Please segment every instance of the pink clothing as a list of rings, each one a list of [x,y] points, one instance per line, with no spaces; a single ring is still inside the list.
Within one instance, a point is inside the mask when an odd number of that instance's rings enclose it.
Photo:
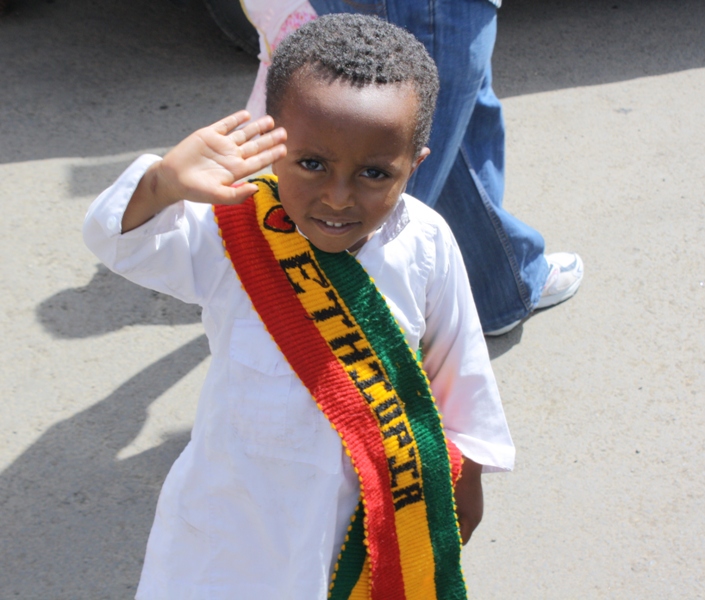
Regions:
[[[252,20],[260,35],[260,63],[256,79],[249,99],[247,103],[246,108],[254,120],[266,114],[266,79],[268,67],[271,63],[271,55],[282,40],[289,34],[295,31],[304,24],[317,18],[317,14],[308,1],[304,1],[290,13],[270,40],[265,33],[266,29],[273,30],[271,26],[267,28],[264,23],[269,24],[272,19],[265,19],[258,25],[254,18],[258,13],[248,11],[248,17]],[[279,4],[278,9],[279,14],[286,11],[286,2],[276,2],[268,4]],[[274,8],[270,8],[271,10],[262,14],[270,16]]]

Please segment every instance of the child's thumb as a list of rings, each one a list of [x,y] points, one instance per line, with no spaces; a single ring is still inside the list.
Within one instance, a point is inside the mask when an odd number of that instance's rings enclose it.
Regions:
[[[240,204],[255,194],[258,190],[258,188],[255,184],[244,181],[234,183],[230,186],[225,187],[222,201],[217,203],[224,204]]]

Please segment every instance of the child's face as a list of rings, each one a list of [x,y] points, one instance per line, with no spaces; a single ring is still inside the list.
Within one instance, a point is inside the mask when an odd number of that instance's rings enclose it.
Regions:
[[[391,214],[413,171],[429,153],[427,147],[416,157],[412,140],[416,124],[417,96],[410,84],[354,87],[347,82],[324,82],[308,74],[297,76],[289,87],[275,124],[287,130],[287,156],[273,165],[273,172],[279,177],[279,194],[283,207],[305,236],[318,248],[327,252],[356,251]]]

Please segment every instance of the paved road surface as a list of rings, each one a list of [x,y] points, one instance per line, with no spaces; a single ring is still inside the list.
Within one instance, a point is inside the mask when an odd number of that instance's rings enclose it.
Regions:
[[[549,250],[579,250],[586,263],[584,287],[571,302],[534,316],[516,331],[489,344],[519,456],[515,473],[485,477],[487,514],[464,556],[469,585],[476,599],[705,598],[705,406],[705,35],[705,4],[700,0],[667,3],[660,0],[513,0],[501,11],[495,87],[505,102],[508,127],[507,205],[545,234]],[[81,244],[80,225],[89,202],[139,152],[168,148],[189,132],[244,105],[257,65],[227,44],[197,1],[181,11],[163,0],[140,2],[133,0],[18,0],[19,7],[0,21],[0,102],[1,301],[0,599],[123,599],[134,593],[158,491],[169,466],[185,444],[209,356],[195,309],[134,286],[105,271]]]

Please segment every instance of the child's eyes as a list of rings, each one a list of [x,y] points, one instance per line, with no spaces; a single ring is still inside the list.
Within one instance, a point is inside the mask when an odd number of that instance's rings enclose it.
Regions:
[[[372,168],[368,168],[362,172],[362,176],[367,178],[374,179],[381,179],[387,176],[385,173],[377,169]]]
[[[305,159],[298,162],[305,170],[314,171],[319,171],[323,169],[323,165],[319,161],[311,159]]]
[[[313,159],[304,159],[297,162],[305,171],[320,171],[324,170],[324,165],[320,161]],[[388,176],[385,172],[375,168],[367,168],[362,171],[361,175],[366,178],[377,180],[385,178]]]

